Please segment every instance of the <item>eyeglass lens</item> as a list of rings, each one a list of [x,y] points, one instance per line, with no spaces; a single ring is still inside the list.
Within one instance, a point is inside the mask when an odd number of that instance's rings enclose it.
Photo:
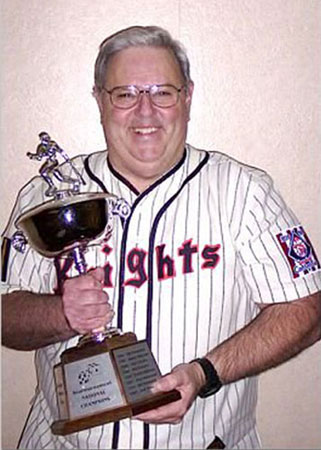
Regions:
[[[149,94],[151,100],[156,106],[163,107],[169,107],[174,105],[177,103],[180,90],[173,86],[169,85],[155,85],[147,89],[140,89],[136,86],[132,86],[116,87],[110,92],[111,96],[111,100],[114,106],[121,108],[129,108],[135,105],[138,101],[140,95],[144,93]]]

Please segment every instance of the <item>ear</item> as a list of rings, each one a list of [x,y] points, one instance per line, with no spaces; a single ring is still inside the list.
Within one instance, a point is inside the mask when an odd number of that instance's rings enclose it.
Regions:
[[[194,89],[194,85],[193,81],[190,81],[187,86],[186,93],[187,91],[186,97],[188,102],[191,103],[193,93]]]
[[[93,89],[92,94],[95,99],[96,99],[97,103],[100,113],[101,117],[102,116],[103,108],[102,97],[102,93],[98,90],[96,86],[94,86]]]
[[[194,84],[191,80],[187,85],[186,90],[186,97],[185,99],[188,115],[187,121],[188,120],[189,122],[190,118],[190,111],[192,100],[193,93],[194,89]]]

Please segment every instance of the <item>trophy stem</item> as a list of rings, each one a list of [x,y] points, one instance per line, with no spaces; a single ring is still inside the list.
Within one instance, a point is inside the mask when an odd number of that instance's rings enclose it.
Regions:
[[[71,254],[74,260],[75,264],[77,270],[80,275],[86,274],[87,270],[87,266],[83,252],[83,251],[81,247],[76,247],[72,250]]]
[[[104,341],[106,337],[110,338],[116,335],[121,335],[120,330],[111,326],[111,323],[105,326],[91,331],[91,333],[81,337],[78,344],[80,346],[84,344],[89,342],[93,342],[100,343]],[[84,249],[80,246],[76,246],[71,252],[71,256],[73,257],[75,264],[77,270],[80,275],[83,275],[87,273],[87,264],[85,260],[84,253]]]

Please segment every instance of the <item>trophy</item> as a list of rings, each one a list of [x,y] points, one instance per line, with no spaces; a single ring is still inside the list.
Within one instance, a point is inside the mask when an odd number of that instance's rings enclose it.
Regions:
[[[162,375],[145,339],[138,341],[136,335],[131,332],[124,333],[120,330],[109,326],[103,329],[94,330],[89,334],[81,337],[76,347],[67,349],[62,353],[60,361],[54,368],[54,374],[59,418],[51,425],[52,433],[60,435],[64,435],[106,423],[121,420],[180,399],[180,393],[176,390],[158,393],[151,393],[151,385]],[[23,252],[28,244],[43,256],[51,258],[58,256],[72,257],[79,274],[86,274],[85,252],[87,247],[100,239],[108,239],[112,232],[114,214],[120,214],[125,220],[130,213],[130,207],[124,200],[107,193],[80,193],[80,186],[86,183],[64,150],[43,131],[39,136],[41,141],[34,153],[27,153],[30,159],[44,160],[39,172],[48,185],[45,195],[52,198],[46,202],[22,214],[16,221],[17,231],[12,239],[15,250]],[[70,168],[68,177],[60,169],[58,159],[59,155]],[[62,185],[68,187],[58,189],[54,182],[56,178]]]

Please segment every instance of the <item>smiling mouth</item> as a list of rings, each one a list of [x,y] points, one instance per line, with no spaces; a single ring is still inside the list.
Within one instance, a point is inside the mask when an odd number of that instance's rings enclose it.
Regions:
[[[146,135],[154,133],[159,129],[155,127],[145,127],[143,128],[134,128],[134,132],[138,134]]]

